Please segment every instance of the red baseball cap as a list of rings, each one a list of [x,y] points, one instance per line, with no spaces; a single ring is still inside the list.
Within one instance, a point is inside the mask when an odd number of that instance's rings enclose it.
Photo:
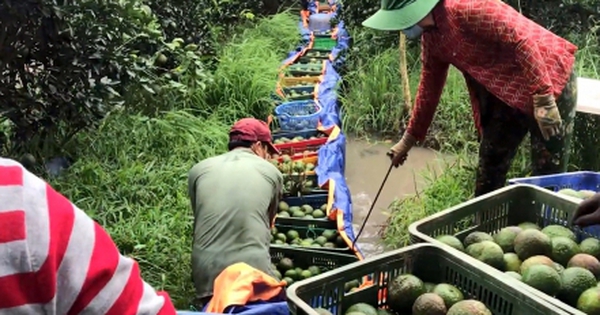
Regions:
[[[238,121],[234,124],[230,130],[229,135],[230,141],[246,141],[255,142],[259,141],[265,143],[270,151],[275,154],[280,154],[279,150],[273,145],[271,132],[266,122],[253,118],[243,118]]]

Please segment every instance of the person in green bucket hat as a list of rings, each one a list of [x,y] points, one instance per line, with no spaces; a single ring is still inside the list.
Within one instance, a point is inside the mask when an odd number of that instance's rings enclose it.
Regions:
[[[419,141],[423,141],[437,109],[450,65],[462,72],[468,88],[475,125],[479,132],[480,146],[475,195],[479,196],[504,186],[509,168],[520,144],[528,131],[531,137],[532,175],[542,175],[565,172],[567,167],[577,99],[576,76],[573,71],[577,47],[527,18],[500,0],[382,0],[380,10],[363,22],[364,26],[379,30],[404,32],[407,38],[415,39],[420,37],[422,67],[417,95],[408,126],[400,141],[392,147],[389,154],[395,167],[404,162],[410,149]]]

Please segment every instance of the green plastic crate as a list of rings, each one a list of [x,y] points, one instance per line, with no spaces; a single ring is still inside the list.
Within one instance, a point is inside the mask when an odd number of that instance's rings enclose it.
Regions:
[[[299,62],[304,63],[314,63],[318,62],[322,60],[329,60],[330,56],[330,52],[328,51],[324,51],[312,49],[309,49],[300,57]]]
[[[323,72],[323,67],[324,67],[322,63],[304,63],[302,64],[295,64],[288,66],[288,70],[292,75],[297,76],[304,76],[308,75],[313,76],[318,76],[322,74]]]
[[[312,265],[320,267],[322,271],[327,271],[339,268],[358,261],[358,258],[354,255],[329,252],[317,251],[308,249],[279,247],[270,247],[271,262],[276,265],[282,258],[290,258],[293,262],[295,267],[306,268]]]
[[[590,234],[569,224],[571,221],[578,204],[572,199],[533,185],[518,184],[505,187],[488,194],[476,198],[411,224],[409,228],[411,243],[427,242],[447,247],[442,243],[435,240],[436,236],[447,234],[454,235],[462,241],[470,232],[479,231],[490,233],[494,233],[505,227],[528,221],[536,223],[542,227],[553,224],[560,224],[568,227],[580,238],[594,237]],[[519,282],[526,290],[571,314],[586,315],[574,308],[529,286]],[[449,247],[448,248],[466,261],[478,261],[466,254]],[[497,277],[505,277],[503,272],[490,267],[492,273]]]
[[[284,198],[280,201],[285,203],[291,207],[296,206],[300,207],[304,205],[309,205],[315,210],[320,209],[323,205],[327,205],[329,196],[326,193],[321,195],[311,195],[296,197],[290,197]],[[289,225],[293,226],[297,225],[304,226],[310,226],[329,229],[333,221],[326,217],[318,219],[307,219],[303,218],[282,216],[277,216],[277,223],[283,225]],[[328,221],[327,225],[323,227],[320,223],[313,224],[316,220],[321,222]],[[279,210],[278,214],[282,212]]]
[[[315,37],[314,39],[312,48],[316,50],[321,50],[330,51],[336,47],[337,45],[337,40],[330,37],[326,38],[320,37]]]
[[[286,291],[291,315],[318,315],[314,308],[322,307],[330,310],[335,315],[342,315],[350,305],[361,302],[380,307],[386,307],[385,298],[378,300],[378,294],[384,297],[389,279],[404,273],[411,273],[427,282],[452,284],[458,287],[467,298],[477,299],[487,305],[494,315],[566,315],[570,314],[535,296],[531,296],[514,286],[517,280],[510,278],[506,280],[495,277],[488,272],[489,267],[481,263],[477,266],[461,260],[448,250],[432,244],[417,244],[381,255],[359,262],[295,283]],[[349,294],[344,293],[345,282],[371,275],[375,284]]]
[[[326,230],[335,230],[337,233],[337,222],[325,219],[325,220],[314,219],[314,220],[287,218],[277,218],[275,225],[279,233],[286,233],[290,230],[296,230],[302,239],[308,237],[315,238],[320,235]],[[304,247],[276,244],[272,243],[271,248],[285,248],[304,249],[308,249],[317,251],[334,252],[353,255],[353,253],[348,246],[339,248],[311,247]]]

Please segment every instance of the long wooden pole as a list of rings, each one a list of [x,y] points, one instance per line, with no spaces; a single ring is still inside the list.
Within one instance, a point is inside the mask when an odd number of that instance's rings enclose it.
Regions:
[[[403,88],[404,96],[404,108],[407,114],[410,112],[412,105],[410,86],[410,82],[408,74],[407,66],[406,45],[406,37],[404,33],[400,32],[400,41],[399,45],[400,55],[400,75]]]
[[[403,112],[401,117],[410,115],[412,105],[410,87],[410,83],[408,75],[406,53],[406,37],[403,32],[400,32],[399,45],[400,58],[399,62],[400,72],[400,78],[403,90],[404,98]],[[402,119],[398,119],[397,130],[403,130]]]

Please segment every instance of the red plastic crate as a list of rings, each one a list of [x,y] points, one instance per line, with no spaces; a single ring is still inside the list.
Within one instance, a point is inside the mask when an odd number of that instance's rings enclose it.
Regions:
[[[308,150],[311,151],[315,151],[315,153],[308,154],[308,156],[316,155],[316,151],[327,142],[328,137],[322,137],[317,139],[306,140],[295,142],[291,142],[280,144],[275,144],[275,147],[281,151],[282,155],[285,154],[292,156],[299,154],[304,157],[303,153]]]

